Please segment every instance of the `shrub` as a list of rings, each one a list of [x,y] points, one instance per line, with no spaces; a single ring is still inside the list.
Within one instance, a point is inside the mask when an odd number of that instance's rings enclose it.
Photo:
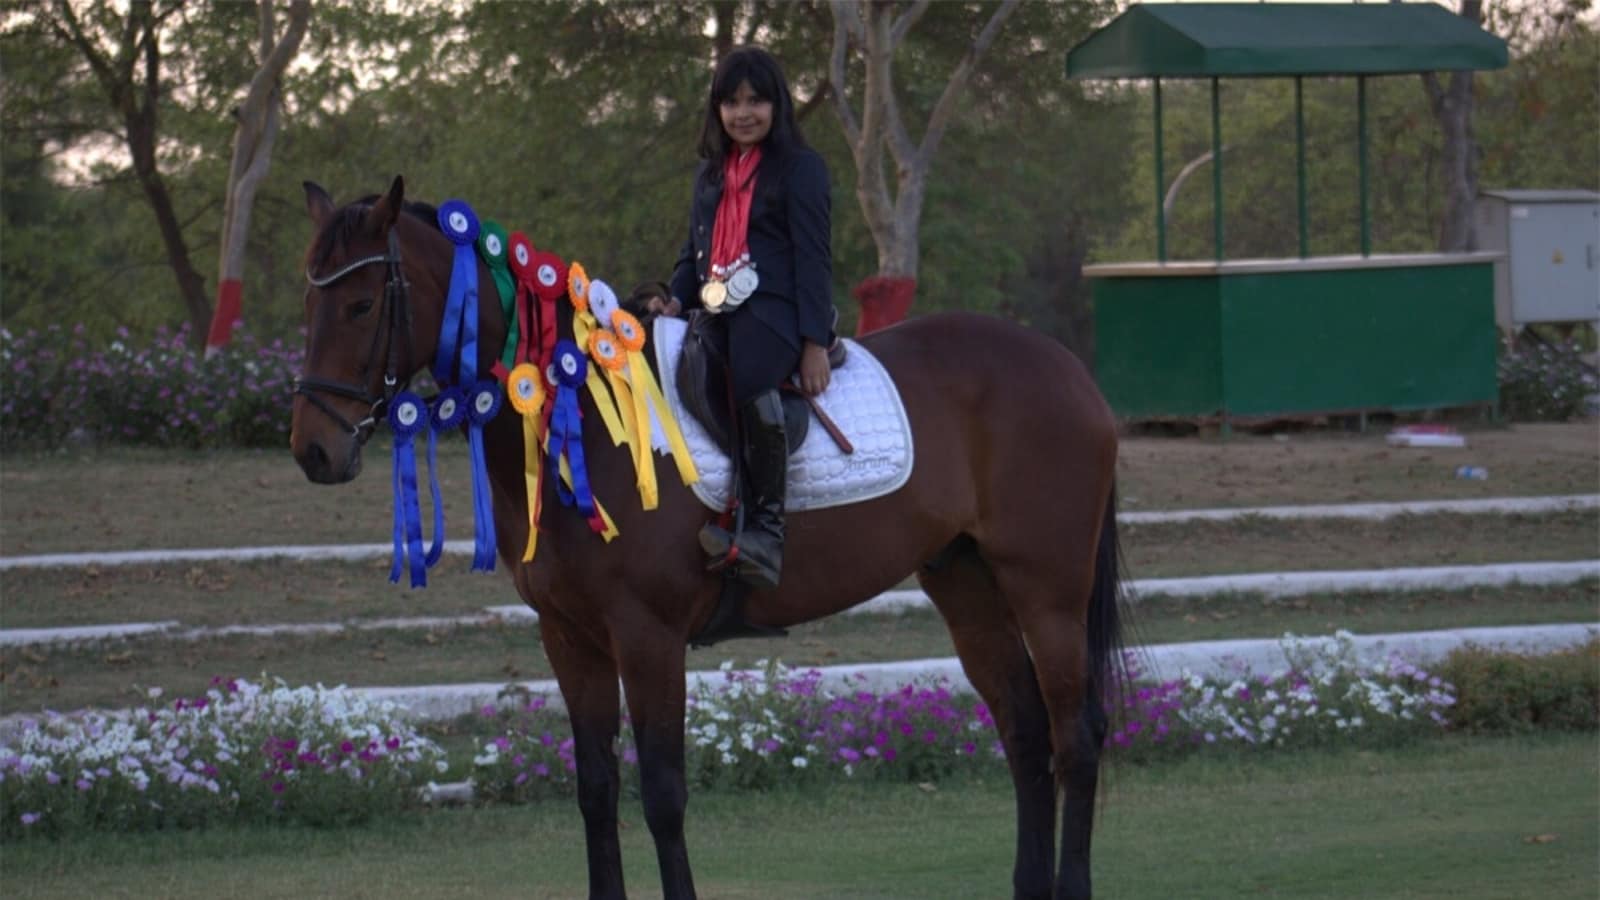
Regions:
[[[1563,652],[1534,656],[1497,652],[1474,646],[1454,651],[1441,666],[1441,673],[1460,686],[1459,703],[1449,716],[1453,727],[1472,733],[1523,733],[1538,730],[1578,731],[1600,729],[1600,641],[1591,641],[1586,646]]]
[[[0,328],[0,365],[6,379],[0,397],[0,443],[9,448],[57,446],[68,437],[86,442],[152,445],[161,447],[282,446],[287,441],[291,379],[300,366],[301,352],[277,340],[265,344],[240,324],[229,347],[208,359],[190,348],[187,326],[176,331],[159,330],[147,344],[135,345],[124,330],[106,347],[91,346],[81,325],[69,331],[53,325],[19,334]]]
[[[1518,344],[1514,337],[1506,337],[1499,362],[1501,413],[1509,419],[1531,421],[1565,421],[1584,412],[1587,397],[1600,389],[1600,379],[1581,361],[1579,345],[1571,341],[1553,345],[1545,343]]]
[[[81,829],[132,830],[199,826],[224,819],[331,825],[358,822],[418,803],[419,786],[444,767],[441,750],[396,718],[398,710],[390,702],[375,703],[342,688],[261,686],[245,681],[218,682],[202,697],[176,700],[170,708],[136,710],[117,717],[91,712],[67,716],[52,714],[24,729],[16,746],[0,743],[0,837],[61,833]]]

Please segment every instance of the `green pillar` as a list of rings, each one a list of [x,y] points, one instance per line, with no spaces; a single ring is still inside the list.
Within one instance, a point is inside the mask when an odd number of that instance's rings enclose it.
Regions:
[[[1165,191],[1161,80],[1156,76],[1153,83],[1154,131],[1154,161],[1157,255],[1158,261],[1165,262],[1167,258],[1166,223],[1164,208],[1164,195]]]
[[[1295,88],[1295,124],[1297,159],[1297,201],[1298,245],[1299,255],[1302,259],[1310,257],[1309,246],[1307,200],[1307,175],[1305,129],[1303,99],[1303,78],[1297,75],[1294,82]]]
[[[1212,143],[1212,153],[1214,232],[1215,258],[1220,262],[1224,257],[1224,241],[1222,173],[1221,121],[1219,79],[1214,76],[1211,80]]]
[[[1367,77],[1358,75],[1358,160],[1360,207],[1360,236],[1361,254],[1365,257],[1371,255],[1370,197],[1369,190],[1367,93]]]

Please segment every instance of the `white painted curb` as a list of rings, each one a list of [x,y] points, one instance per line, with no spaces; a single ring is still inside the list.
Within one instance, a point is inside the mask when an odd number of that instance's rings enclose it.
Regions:
[[[1600,508],[1600,494],[1458,500],[1326,505],[1278,506],[1143,512],[1121,511],[1117,521],[1126,526],[1229,520],[1254,517],[1274,519],[1352,519],[1379,520],[1405,515],[1462,514],[1546,514]],[[299,560],[358,560],[388,557],[392,552],[391,544],[297,545],[236,548],[215,548],[92,552],[0,557],[0,570],[62,567],[142,565],[190,562],[232,562],[284,558]],[[446,541],[445,552],[458,556],[473,553],[472,541]]]
[[[1600,637],[1600,623],[1458,629],[1357,636],[1353,640],[1358,658],[1367,665],[1379,663],[1397,655],[1420,666],[1431,663],[1468,644],[1521,653],[1547,653],[1582,645]],[[1146,679],[1175,678],[1186,672],[1207,676],[1234,677],[1246,671],[1262,674],[1281,672],[1289,667],[1280,639],[1250,639],[1155,645],[1134,649]],[[559,688],[552,679],[512,683],[489,683],[443,686],[353,688],[370,699],[392,701],[420,720],[446,719],[475,712],[518,694],[547,696],[549,709],[563,709]],[[912,682],[945,681],[953,692],[970,693],[972,689],[955,657],[821,667],[821,685],[833,690],[862,689],[879,692],[893,690]],[[703,683],[717,684],[728,677],[721,670],[686,673],[690,690]]]
[[[1232,594],[1259,594],[1272,597],[1356,591],[1446,590],[1482,586],[1569,584],[1600,576],[1600,560],[1570,562],[1493,564],[1478,566],[1434,567],[1371,570],[1262,573],[1184,578],[1134,580],[1126,586],[1135,603],[1140,596],[1198,597]],[[280,634],[332,633],[347,629],[362,630],[463,627],[501,622],[536,623],[537,613],[523,604],[488,607],[483,614],[454,617],[399,618],[333,623],[248,625],[181,629],[179,623],[121,624],[55,629],[24,629],[0,630],[0,647],[135,637],[153,634],[183,640],[241,634],[264,636]],[[931,607],[931,601],[921,589],[893,590],[847,610],[843,614],[890,614]]]
[[[1547,514],[1600,508],[1600,495],[1564,495],[1547,497],[1529,497],[1323,505],[1303,505],[1141,512],[1121,511],[1117,518],[1121,525],[1170,524],[1198,521],[1221,521],[1254,517],[1273,519],[1317,519],[1321,518],[1379,520],[1409,515],[1460,514]]]

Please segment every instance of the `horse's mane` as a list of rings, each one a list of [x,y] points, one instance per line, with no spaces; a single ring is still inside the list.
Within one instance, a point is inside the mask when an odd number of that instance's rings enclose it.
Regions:
[[[318,236],[308,255],[307,271],[316,271],[322,268],[334,251],[341,247],[358,234],[367,213],[380,197],[376,193],[358,199],[337,210]],[[430,224],[438,230],[437,207],[428,203],[408,200],[403,207],[404,212]]]

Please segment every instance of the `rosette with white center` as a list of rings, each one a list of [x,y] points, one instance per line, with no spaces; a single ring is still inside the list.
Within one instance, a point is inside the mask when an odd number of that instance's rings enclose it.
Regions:
[[[609,321],[623,349],[629,352],[638,352],[644,347],[646,340],[645,333],[641,324],[635,316],[624,310],[618,309],[612,315]]]
[[[461,425],[466,416],[466,395],[458,388],[453,386],[445,389],[433,401],[430,419],[433,429],[438,432],[448,431]]]
[[[534,272],[534,288],[540,297],[547,300],[557,300],[567,292],[568,282],[567,264],[556,254],[545,251],[534,251],[532,261]]]
[[[543,406],[545,391],[538,368],[530,363],[524,363],[515,367],[509,374],[507,384],[508,399],[515,411],[524,416],[536,415]]]
[[[620,301],[614,290],[604,281],[596,279],[590,282],[588,301],[589,309],[599,323],[603,326],[610,321],[614,312],[620,309]]]
[[[574,309],[580,312],[586,311],[589,307],[589,295],[591,288],[591,283],[581,262],[573,261],[569,266],[567,278],[567,291]]]
[[[573,341],[562,338],[555,346],[553,362],[556,377],[562,387],[576,388],[584,384],[587,376],[587,365],[584,355]]]
[[[410,391],[405,391],[397,394],[390,403],[388,421],[395,434],[402,438],[409,438],[419,433],[429,420],[426,405],[420,396]]]
[[[467,414],[474,425],[482,425],[493,419],[500,409],[502,394],[497,381],[491,379],[478,381],[468,395]]]
[[[588,340],[590,354],[601,367],[609,371],[620,372],[626,364],[626,358],[609,331],[598,329],[591,332]]]
[[[452,199],[444,202],[438,209],[437,218],[442,231],[456,245],[471,245],[478,237],[480,225],[477,217],[469,205],[463,201]]]

